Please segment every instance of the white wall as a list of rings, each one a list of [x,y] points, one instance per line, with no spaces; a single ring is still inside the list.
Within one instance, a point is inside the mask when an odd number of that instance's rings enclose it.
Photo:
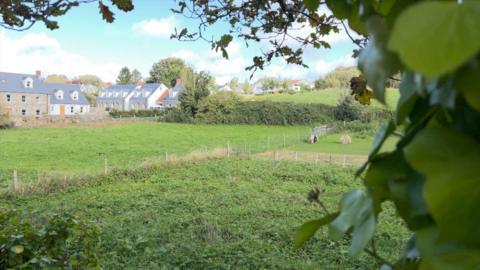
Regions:
[[[148,103],[147,106],[148,109],[159,108],[159,107],[156,103],[156,102],[161,96],[161,95],[165,93],[165,91],[168,91],[168,89],[162,85],[160,85],[160,87],[155,90],[148,98],[147,103]]]
[[[76,105],[67,104],[63,105],[65,108],[65,115],[75,115],[84,114],[88,113],[90,109],[90,105]],[[49,110],[49,114],[52,115],[60,115],[61,112],[60,109],[62,105],[60,104],[51,104]],[[73,113],[72,110],[72,106],[73,108]]]

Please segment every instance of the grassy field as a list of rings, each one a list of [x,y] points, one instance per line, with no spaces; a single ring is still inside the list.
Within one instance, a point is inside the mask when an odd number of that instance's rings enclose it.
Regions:
[[[211,150],[216,147],[226,148],[228,142],[232,148],[249,148],[253,151],[261,151],[268,147],[278,147],[283,144],[283,136],[285,135],[287,142],[294,141],[298,143],[300,139],[308,136],[309,128],[305,127],[256,126],[194,125],[147,122],[123,124],[100,127],[74,127],[0,130],[0,169],[9,170],[17,169],[24,170],[54,171],[68,173],[76,172],[87,173],[95,173],[103,170],[104,163],[103,158],[99,153],[105,153],[111,167],[137,166],[146,160],[153,159],[164,159],[167,151],[170,156],[184,154],[197,150]]]
[[[323,90],[308,92],[304,92],[293,94],[283,93],[285,94],[272,94],[252,97],[252,100],[270,100],[280,102],[310,103],[315,103],[331,105],[335,106],[338,102],[339,98],[343,95],[349,94],[349,90],[345,89],[327,89]],[[387,98],[387,103],[390,108],[394,108],[399,98],[399,91],[396,89],[388,89],[386,93]],[[371,103],[375,106],[383,106],[375,100]]]
[[[292,145],[286,148],[289,150],[309,152],[312,152],[340,154],[361,155],[366,155],[369,151],[372,146],[373,142],[372,136],[355,133],[345,132],[344,133],[332,134],[327,135],[319,138],[318,142],[315,144],[301,143]],[[394,138],[389,138],[382,147],[382,151],[394,150],[396,141]],[[349,134],[352,139],[352,144],[342,144],[340,141],[340,137],[345,134]]]
[[[315,187],[320,187],[326,191],[320,197],[331,210],[338,208],[339,195],[344,191],[360,186],[361,182],[352,178],[352,169],[344,169],[334,166],[316,166],[311,164],[249,160],[233,160],[221,159],[200,161],[184,164],[167,164],[157,167],[113,175],[110,184],[87,186],[64,192],[55,192],[48,195],[0,199],[0,204],[14,207],[25,217],[31,218],[36,222],[51,214],[63,211],[69,211],[84,220],[96,223],[99,228],[101,244],[100,258],[104,269],[320,269],[378,269],[380,265],[363,253],[360,258],[349,258],[347,242],[336,243],[328,239],[326,229],[321,229],[303,249],[296,251],[292,249],[292,238],[297,227],[305,221],[320,217],[322,213],[318,206],[307,203],[306,192]],[[376,245],[386,259],[397,257],[407,236],[399,220],[394,218],[393,209],[388,206],[381,217],[382,222],[376,233]]]

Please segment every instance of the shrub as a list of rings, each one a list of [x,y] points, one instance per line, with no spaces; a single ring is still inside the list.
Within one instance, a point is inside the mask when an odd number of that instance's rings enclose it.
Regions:
[[[341,97],[338,104],[334,110],[334,116],[335,120],[340,121],[352,121],[361,119],[366,121],[365,117],[368,117],[365,112],[365,109],[361,107],[362,105],[355,101],[354,98],[349,95],[344,95],[346,96]]]
[[[228,123],[232,121],[231,119],[232,115],[235,111],[236,107],[240,101],[240,99],[238,95],[234,93],[220,92],[215,95],[211,95],[204,99],[199,103],[199,108],[197,116],[198,120],[204,123],[214,123],[218,124],[223,123]]]
[[[18,268],[37,269],[43,268],[54,269],[82,269],[98,267],[99,263],[97,257],[99,241],[97,230],[93,226],[80,221],[71,215],[67,214],[55,215],[45,222],[45,225],[37,227],[33,225],[28,221],[20,218],[15,211],[0,209],[0,269],[11,269]]]
[[[196,123],[195,118],[194,118],[189,114],[185,112],[179,108],[168,108],[161,112],[160,116],[159,121],[167,122],[180,123]]]
[[[8,117],[4,115],[0,115],[0,129],[6,129],[13,128],[14,126],[14,122],[10,121]]]
[[[113,109],[109,111],[110,116],[114,118],[129,117],[155,117],[160,115],[164,112],[160,110],[140,110],[122,111]]]

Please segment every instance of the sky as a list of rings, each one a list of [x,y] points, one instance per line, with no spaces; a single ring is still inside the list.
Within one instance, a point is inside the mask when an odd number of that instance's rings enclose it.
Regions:
[[[163,0],[134,0],[135,7],[133,11],[126,13],[113,9],[116,14],[114,23],[110,24],[103,21],[98,11],[97,3],[85,4],[73,9],[65,15],[57,19],[61,28],[51,31],[41,23],[36,23],[30,30],[19,32],[0,28],[0,71],[24,73],[33,73],[37,70],[41,70],[44,77],[50,74],[65,74],[70,78],[84,74],[95,74],[107,82],[114,82],[121,68],[126,66],[132,69],[137,68],[146,78],[153,63],[167,57],[180,57],[197,70],[207,70],[215,77],[218,84],[224,84],[234,77],[242,81],[250,78],[250,71],[245,71],[245,67],[251,65],[253,56],[259,54],[269,46],[265,43],[252,44],[248,47],[239,39],[233,41],[227,49],[229,56],[228,60],[222,58],[220,53],[211,50],[211,45],[203,41],[185,42],[169,39],[175,28],[180,29],[184,28],[195,29],[198,22],[173,13],[169,10],[176,7],[175,1]],[[303,59],[309,68],[286,64],[282,59],[277,59],[262,71],[255,73],[252,81],[264,76],[286,79],[300,79],[313,81],[339,66],[351,66],[356,63],[351,57],[354,46],[344,31],[324,37],[332,44],[332,49],[306,49]],[[217,37],[229,30],[225,24],[219,24],[212,27],[208,32]],[[329,12],[327,9],[318,12]]]

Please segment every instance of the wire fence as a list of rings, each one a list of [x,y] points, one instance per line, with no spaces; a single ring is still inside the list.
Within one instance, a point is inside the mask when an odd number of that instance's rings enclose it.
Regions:
[[[198,160],[214,158],[228,158],[232,159],[243,158],[249,158],[278,161],[291,161],[320,163],[347,166],[357,166],[366,161],[366,156],[315,152],[306,152],[289,150],[289,146],[308,143],[309,135],[299,131],[295,134],[285,134],[274,136],[269,136],[255,142],[245,140],[232,142],[228,140],[222,143],[211,143],[193,147],[175,148],[176,151],[163,147],[156,150],[156,154],[146,157],[132,153],[122,153],[123,158],[127,155],[128,159],[118,158],[119,152],[100,151],[91,155],[92,168],[85,172],[79,171],[70,172],[62,171],[49,171],[17,168],[13,169],[0,169],[0,193],[6,191],[21,191],[23,186],[52,180],[61,181],[67,184],[69,180],[107,174],[112,171],[121,169],[125,170],[171,162]]]

